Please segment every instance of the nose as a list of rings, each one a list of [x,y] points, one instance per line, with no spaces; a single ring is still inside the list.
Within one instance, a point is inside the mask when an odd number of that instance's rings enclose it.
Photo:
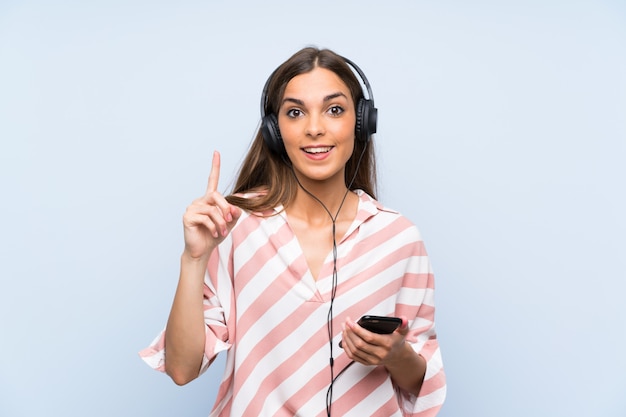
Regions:
[[[314,114],[309,116],[307,121],[306,128],[306,135],[310,137],[318,137],[324,135],[325,131],[325,127],[324,125],[323,118],[320,116]]]

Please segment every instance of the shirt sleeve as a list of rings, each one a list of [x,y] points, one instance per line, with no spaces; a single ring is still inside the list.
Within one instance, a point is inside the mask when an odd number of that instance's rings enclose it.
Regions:
[[[415,351],[426,360],[426,371],[424,379],[419,395],[416,396],[396,387],[399,402],[406,416],[419,417],[432,417],[438,413],[446,397],[446,381],[440,349],[436,334],[434,316],[435,311],[434,296],[434,276],[422,241],[420,240],[416,245],[415,253],[410,257],[404,279],[403,287],[400,292],[397,304],[397,314],[408,316],[410,329],[406,339]]]
[[[225,311],[217,291],[219,279],[225,275],[229,275],[228,265],[220,262],[219,249],[218,247],[209,259],[207,270],[205,274],[203,296],[205,331],[205,342],[204,353],[200,370],[200,375],[206,370],[220,352],[228,350],[231,346],[229,342],[229,333]],[[139,352],[139,356],[152,368],[161,372],[165,372],[165,329],[163,329],[152,342],[149,346]],[[230,283],[229,278],[226,282]]]

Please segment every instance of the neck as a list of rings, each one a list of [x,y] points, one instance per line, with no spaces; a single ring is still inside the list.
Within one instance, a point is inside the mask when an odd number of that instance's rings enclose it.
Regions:
[[[339,191],[329,191],[326,189],[306,189],[306,191],[300,188],[292,206],[294,212],[297,211],[300,216],[309,218],[310,220],[316,219],[332,221],[337,220],[346,210],[351,198],[350,193],[345,187]]]
[[[346,205],[350,205],[349,202],[355,195],[348,190],[343,179],[343,175],[324,181],[314,181],[299,178],[297,174],[293,172],[295,178],[298,184],[298,188],[296,196],[288,209],[290,214],[310,221],[321,222],[334,222],[346,212]]]

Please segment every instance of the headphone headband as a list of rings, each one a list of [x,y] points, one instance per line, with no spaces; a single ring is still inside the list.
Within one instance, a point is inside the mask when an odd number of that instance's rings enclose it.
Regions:
[[[352,61],[342,56],[341,58],[350,66],[354,69],[359,76],[366,88],[368,101],[371,102],[372,106],[374,105],[374,99],[372,91],[369,83],[367,78],[362,70]]]

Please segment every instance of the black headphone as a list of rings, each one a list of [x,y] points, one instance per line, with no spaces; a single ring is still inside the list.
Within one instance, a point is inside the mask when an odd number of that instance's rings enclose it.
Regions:
[[[341,57],[349,66],[353,68],[360,77],[366,87],[368,99],[361,98],[356,106],[356,114],[355,139],[364,143],[368,142],[372,134],[376,133],[377,123],[377,108],[374,107],[374,101],[372,92],[368,81],[361,69],[354,63],[345,57]],[[279,155],[286,155],[286,152],[279,128],[277,116],[274,113],[266,114],[266,108],[268,103],[267,92],[270,82],[276,71],[274,71],[267,80],[263,89],[261,100],[261,125],[260,129],[264,140],[271,151]]]

